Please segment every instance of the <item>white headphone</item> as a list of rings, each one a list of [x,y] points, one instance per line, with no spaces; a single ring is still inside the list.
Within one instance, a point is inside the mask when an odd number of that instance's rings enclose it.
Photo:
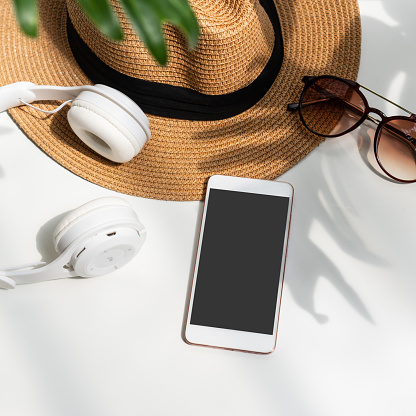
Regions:
[[[53,235],[54,246],[59,255],[55,260],[48,264],[41,262],[12,268],[0,269],[0,288],[7,289],[14,288],[16,284],[24,284],[77,276],[84,277],[92,277],[109,273],[121,267],[133,258],[139,251],[146,238],[146,232],[137,215],[126,201],[117,197],[104,197],[89,202],[68,213],[58,224]]]
[[[124,94],[117,90],[107,86],[99,84],[93,86],[87,85],[76,87],[38,86],[30,82],[20,82],[0,87],[0,112],[22,105],[28,105],[41,111],[52,113],[60,110],[63,106],[72,101],[71,107],[67,113],[68,122],[75,133],[82,141],[96,152],[106,158],[118,163],[123,163],[128,161],[138,154],[150,137],[149,120],[137,104]],[[67,100],[54,111],[45,111],[30,105],[31,102],[41,100]]]

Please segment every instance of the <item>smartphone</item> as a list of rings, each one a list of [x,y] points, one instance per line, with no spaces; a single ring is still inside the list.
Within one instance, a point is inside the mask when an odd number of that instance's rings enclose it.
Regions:
[[[277,331],[293,199],[293,186],[284,182],[216,175],[211,177],[208,182],[197,251],[184,336],[186,343],[263,354],[271,353],[276,347]]]

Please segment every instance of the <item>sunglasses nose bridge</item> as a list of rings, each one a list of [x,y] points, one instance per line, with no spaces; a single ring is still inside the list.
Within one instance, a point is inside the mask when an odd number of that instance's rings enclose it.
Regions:
[[[378,115],[380,117],[381,121],[387,117],[382,111],[378,109],[373,107],[369,107],[366,112],[367,116],[372,113]]]
[[[386,118],[387,117],[382,111],[377,108],[373,107],[369,107],[366,112],[367,112],[367,115],[373,113],[373,114],[377,114],[381,119],[382,120]]]

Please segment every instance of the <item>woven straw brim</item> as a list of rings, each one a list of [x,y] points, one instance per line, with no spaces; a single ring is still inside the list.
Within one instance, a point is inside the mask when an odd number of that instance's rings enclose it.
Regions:
[[[169,200],[198,200],[203,198],[207,180],[212,174],[219,174],[274,179],[296,164],[319,144],[321,139],[308,133],[300,121],[298,114],[286,111],[287,104],[298,101],[302,88],[301,78],[305,75],[331,74],[351,79],[357,76],[360,57],[361,34],[359,10],[356,0],[276,0],[275,4],[279,15],[284,44],[284,61],[276,80],[265,96],[250,109],[234,117],[216,121],[189,121],[163,118],[149,115],[152,137],[143,150],[130,162],[120,165],[107,161],[94,153],[77,138],[67,123],[65,110],[50,117],[25,106],[10,110],[10,114],[28,137],[57,162],[77,175],[91,182],[122,193],[149,198]],[[0,30],[1,60],[0,85],[21,81],[30,81],[38,84],[72,86],[91,83],[74,60],[67,41],[65,0],[40,1],[40,33],[36,39],[29,39],[20,32],[10,6],[11,1],[1,1],[2,26]]]

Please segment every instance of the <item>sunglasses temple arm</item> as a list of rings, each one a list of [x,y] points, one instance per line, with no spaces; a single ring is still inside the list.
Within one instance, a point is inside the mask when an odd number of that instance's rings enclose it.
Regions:
[[[412,112],[403,107],[396,103],[383,96],[368,88],[362,85],[360,85],[360,87],[379,97],[388,102],[391,104],[392,104],[404,111],[410,115],[412,114]]]
[[[392,134],[393,134],[400,139],[403,140],[403,133],[402,131],[391,126],[386,126],[385,128]],[[292,104],[288,104],[287,109],[291,111],[293,111],[298,110],[299,106],[299,103],[290,103]],[[378,120],[373,117],[369,115],[367,115],[367,119],[368,119],[377,125],[379,124],[379,120]],[[317,101],[313,102],[309,102],[303,105],[305,106],[315,104]],[[348,104],[350,108],[358,108],[347,102],[344,103]],[[326,100],[322,100],[320,101],[324,101]]]
[[[367,87],[360,85],[360,87],[379,97],[388,102],[394,105],[410,115],[414,113],[396,103],[383,96],[372,90]],[[295,111],[299,109],[299,103],[291,103],[287,105],[287,110],[291,111]],[[308,103],[304,103],[304,106],[314,104],[318,102],[318,101]],[[373,121],[376,121],[371,118],[372,117],[367,117],[369,118]]]
[[[294,111],[298,110],[299,108],[299,103],[292,103],[287,105],[287,110]],[[401,131],[390,126],[387,127],[388,131],[389,130],[397,136],[401,136],[402,137]],[[367,115],[367,119],[377,125],[379,124],[379,120],[378,120],[370,115]],[[353,109],[357,109],[357,107],[353,106],[351,103],[345,102],[349,107]],[[303,106],[311,105],[316,103],[319,101],[314,101],[316,102],[309,102],[304,104]],[[318,102],[325,101],[327,100],[322,100]]]
[[[329,98],[324,98],[326,99],[316,100],[312,101],[304,102],[302,106],[305,107],[311,105],[317,104],[328,101],[331,99]],[[295,111],[299,109],[300,103],[291,103],[287,105],[287,110],[291,111]]]

